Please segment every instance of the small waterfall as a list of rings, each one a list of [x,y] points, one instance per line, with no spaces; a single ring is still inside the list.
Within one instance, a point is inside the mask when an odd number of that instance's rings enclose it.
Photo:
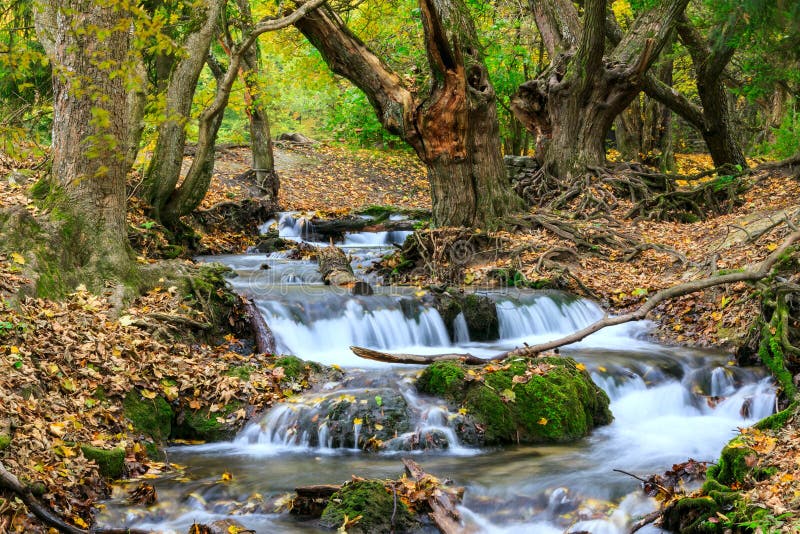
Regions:
[[[591,301],[583,299],[558,300],[551,295],[541,295],[528,302],[516,302],[512,300],[498,300],[497,307],[501,339],[514,339],[534,335],[561,333],[566,334],[584,327],[602,318],[604,314],[601,308]]]
[[[279,350],[285,352],[324,363],[336,363],[340,365],[363,364],[362,360],[350,355],[351,361],[343,361],[350,354],[349,347],[355,345],[381,349],[397,349],[407,347],[425,347],[446,346],[450,344],[446,327],[437,311],[413,300],[387,296],[358,297],[330,293],[316,299],[257,300],[258,305],[275,335]]]
[[[453,321],[454,343],[457,345],[470,342],[470,338],[468,326],[463,312],[459,312]]]
[[[314,213],[306,215],[301,215],[296,212],[285,212],[278,214],[278,220],[271,219],[262,224],[259,229],[262,234],[266,234],[273,225],[277,225],[279,237],[290,240],[297,241],[309,241],[314,235],[314,227],[310,220],[314,217]]]

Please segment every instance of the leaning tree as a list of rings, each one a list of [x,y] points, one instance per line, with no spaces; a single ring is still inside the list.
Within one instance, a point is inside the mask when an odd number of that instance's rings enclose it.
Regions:
[[[651,7],[642,10],[615,44],[607,38],[609,26],[616,25],[606,0],[585,0],[582,18],[572,0],[530,0],[530,6],[550,57],[550,66],[536,78],[521,85],[512,102],[516,115],[528,129],[537,135],[537,157],[543,165],[539,193],[543,200],[557,199],[562,203],[581,190],[580,184],[589,171],[605,165],[604,140],[614,120],[640,92],[643,78],[671,38],[689,0],[666,0],[650,3]]]
[[[430,87],[421,94],[394,71],[348,28],[340,16],[328,4],[297,21],[295,25],[319,51],[327,64],[335,73],[348,79],[365,93],[383,126],[409,144],[427,167],[431,188],[434,224],[442,226],[487,226],[520,206],[520,201],[510,189],[502,158],[494,88],[490,82],[473,21],[463,0],[420,0],[419,5],[430,74]]]

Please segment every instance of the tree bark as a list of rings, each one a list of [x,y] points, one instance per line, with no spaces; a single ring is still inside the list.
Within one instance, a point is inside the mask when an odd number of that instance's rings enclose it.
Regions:
[[[256,41],[243,55],[243,65],[241,72],[245,87],[246,110],[248,114],[252,157],[252,166],[254,170],[256,182],[270,199],[277,201],[279,192],[279,178],[274,166],[274,156],[269,117],[263,101],[263,91],[260,80],[259,45]],[[238,24],[243,35],[251,33],[253,29],[252,15],[249,0],[237,0],[240,14]]]
[[[127,30],[132,16],[119,7],[105,7],[83,0],[72,0],[56,6],[44,4],[37,9],[38,26],[52,25],[44,36],[54,68],[53,86],[54,90],[52,144],[53,163],[50,198],[57,209],[66,214],[65,255],[70,256],[71,266],[85,273],[88,285],[99,289],[106,279],[128,280],[134,270],[127,238],[125,179],[131,163],[129,151],[130,127],[126,82],[131,73],[126,69],[130,51],[130,35]]]
[[[522,123],[539,137],[537,158],[541,161],[546,172],[568,187],[585,174],[588,168],[602,166],[605,162],[604,139],[614,120],[631,102],[639,92],[642,78],[668,41],[689,0],[671,0],[658,3],[638,16],[627,33],[620,36],[620,41],[605,55],[608,11],[604,0],[585,0],[583,26],[577,25],[578,13],[573,3],[565,0],[530,3],[549,51],[553,53],[563,50],[552,58],[550,67],[538,77],[522,85],[512,100],[512,107]],[[572,37],[576,27],[581,34],[576,39]]]
[[[225,2],[221,0],[200,0],[198,11],[195,15],[197,29],[187,37],[183,47],[182,57],[174,63],[166,93],[165,119],[160,125],[155,149],[143,181],[142,196],[151,205],[151,216],[162,221],[162,211],[173,193],[180,178],[186,134],[185,128],[191,116],[192,101],[200,74],[206,61],[206,56],[216,28],[220,11]]]
[[[511,190],[502,160],[494,90],[490,83],[473,23],[462,0],[419,0],[432,81],[429,95],[421,100],[405,86],[398,75],[394,72],[348,29],[340,17],[326,6],[298,21],[296,26],[320,52],[331,69],[352,82],[365,93],[384,127],[398,135],[413,148],[428,168],[432,199],[434,224],[441,226],[485,226],[520,207],[520,201]]]

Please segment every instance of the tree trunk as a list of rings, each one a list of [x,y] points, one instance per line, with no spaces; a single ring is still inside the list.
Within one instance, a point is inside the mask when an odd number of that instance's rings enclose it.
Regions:
[[[671,35],[689,0],[671,0],[658,3],[638,16],[630,29],[606,56],[607,4],[604,0],[585,0],[582,28],[577,24],[578,12],[573,3],[566,0],[552,0],[537,2],[531,0],[531,6],[552,59],[551,66],[536,78],[522,85],[512,101],[512,107],[523,124],[537,136],[537,158],[542,162],[545,172],[554,178],[550,183],[557,188],[573,188],[576,180],[587,174],[587,169],[605,165],[604,139],[614,120],[633,100],[639,92],[641,80]]]
[[[256,182],[270,199],[277,201],[279,190],[279,179],[274,166],[274,157],[269,118],[263,100],[263,92],[260,81],[259,46],[257,41],[243,53],[243,65],[241,73],[245,86],[246,111],[248,115],[252,157],[252,166],[254,170]],[[251,33],[253,29],[252,16],[249,0],[236,0],[240,13],[238,22],[243,34]]]
[[[403,85],[400,77],[395,73],[346,27],[341,18],[327,6],[298,21],[296,26],[320,52],[331,69],[350,80],[366,94],[384,127],[403,138],[415,151],[428,168],[433,206],[433,222],[439,226],[485,226],[520,207],[520,201],[511,190],[502,160],[494,90],[489,81],[473,23],[462,0],[420,0],[426,48],[433,81],[429,96],[421,101]]]
[[[184,45],[182,58],[175,62],[167,87],[165,117],[158,130],[157,143],[143,182],[142,196],[151,205],[151,216],[162,221],[162,211],[173,193],[181,175],[186,134],[185,127],[191,116],[191,107],[199,76],[205,63],[208,50],[216,28],[221,6],[224,2],[220,0],[202,0],[201,7],[195,17],[197,30],[187,37]]]
[[[634,98],[630,105],[614,119],[614,126],[616,147],[624,161],[638,161],[642,158],[643,138],[643,103],[641,98]]]
[[[125,68],[130,48],[130,35],[122,21],[126,14],[116,7],[104,7],[88,1],[72,0],[57,8],[51,5],[42,6],[42,17],[55,22],[51,53],[54,70],[53,84],[54,88],[52,146],[53,161],[51,199],[57,208],[67,215],[65,224],[69,234],[64,253],[73,256],[74,267],[86,273],[87,285],[100,289],[102,281],[107,279],[126,280],[133,270],[127,236],[125,179],[131,163],[128,151],[129,125],[127,93]]]
[[[672,127],[672,113],[667,106],[646,95],[645,101],[641,151],[644,157],[643,162],[657,167],[664,172],[674,170],[675,166],[674,149]],[[659,64],[654,74],[663,84],[672,85],[673,59],[663,59]]]

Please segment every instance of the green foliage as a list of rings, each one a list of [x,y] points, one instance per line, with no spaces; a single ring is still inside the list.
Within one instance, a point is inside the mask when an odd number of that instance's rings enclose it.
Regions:
[[[774,141],[767,148],[768,153],[777,159],[787,158],[797,153],[800,148],[800,114],[797,101],[792,101],[782,119],[780,126],[774,130]]]
[[[11,438],[8,436],[4,434],[0,434],[0,452],[4,451],[9,446],[11,442]]]

